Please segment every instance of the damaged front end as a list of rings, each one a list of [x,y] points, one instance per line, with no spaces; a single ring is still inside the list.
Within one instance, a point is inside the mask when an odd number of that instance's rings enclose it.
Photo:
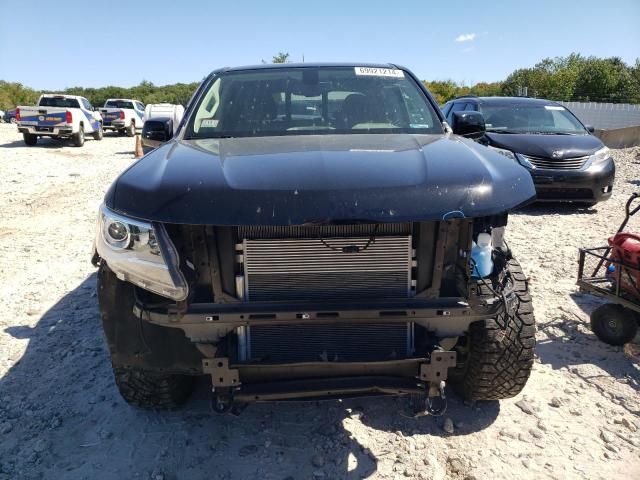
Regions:
[[[96,242],[99,262],[119,279],[132,283],[132,326],[107,325],[120,320],[102,311],[114,364],[186,374],[206,374],[211,377],[214,410],[227,412],[234,403],[283,399],[329,397],[369,394],[422,394],[428,399],[425,408],[434,415],[445,409],[444,386],[450,372],[464,364],[469,325],[500,316],[513,296],[502,266],[510,256],[502,241],[507,214],[471,219],[462,217],[437,221],[281,226],[230,226],[127,223],[127,219],[104,208]],[[473,243],[479,233],[490,233],[494,240],[495,273],[483,279],[473,278],[470,257]],[[127,225],[130,245],[111,245],[114,238],[126,237],[121,228],[108,228],[114,221]],[[100,307],[116,302],[109,288],[100,288]],[[167,351],[187,351],[190,343],[192,350],[180,356],[180,361],[166,362]],[[132,337],[144,330],[144,344],[123,338],[126,330]],[[132,262],[126,254],[138,251],[150,255]]]

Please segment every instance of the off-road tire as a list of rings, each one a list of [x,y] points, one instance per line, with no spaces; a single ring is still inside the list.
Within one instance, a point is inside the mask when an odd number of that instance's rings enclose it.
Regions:
[[[92,134],[94,140],[99,141],[100,141],[103,139],[104,135],[103,126],[102,128],[102,123],[99,123],[98,126],[97,130]]]
[[[191,395],[194,384],[194,377],[186,375],[160,373],[131,368],[113,367],[115,382],[121,395],[127,403],[134,406],[148,408],[158,408],[169,409],[176,408],[184,403]]]
[[[638,314],[620,305],[614,304],[605,304],[596,308],[592,313],[590,318],[591,328],[594,333],[601,341],[614,346],[621,346],[633,340],[638,330]]]
[[[28,146],[34,146],[37,144],[38,138],[37,136],[29,133],[23,133],[23,135],[24,143]]]
[[[79,128],[78,132],[72,136],[74,146],[78,147],[82,147],[84,144],[85,138],[83,125],[80,125]]]
[[[127,137],[131,137],[135,136],[136,131],[135,124],[132,120],[130,124],[126,129],[126,135]]]
[[[531,299],[526,278],[518,262],[512,258],[506,263],[506,269],[512,282],[512,294],[507,293],[508,307],[497,318],[471,323],[467,337],[467,345],[468,351],[464,362],[458,372],[454,372],[452,382],[455,389],[465,400],[497,400],[511,398],[522,391],[530,375],[534,360],[535,334],[535,323]]]

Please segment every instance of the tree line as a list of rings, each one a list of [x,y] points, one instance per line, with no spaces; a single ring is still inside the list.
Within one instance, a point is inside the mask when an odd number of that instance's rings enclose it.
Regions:
[[[635,66],[628,65],[618,57],[603,58],[587,57],[573,53],[566,57],[547,58],[530,68],[515,69],[504,81],[489,83],[479,83],[472,86],[465,86],[450,80],[440,81],[424,82],[439,102],[443,103],[458,96],[473,94],[479,96],[516,96],[526,87],[528,96],[558,101],[604,102],[617,103],[640,103],[640,59],[636,59]]]
[[[61,93],[86,97],[94,106],[103,106],[105,101],[109,98],[135,98],[146,104],[151,103],[169,103],[186,105],[198,86],[200,82],[170,84],[172,85],[157,86],[148,81],[142,81],[139,85],[128,88],[112,86],[97,88],[71,87],[60,91],[37,91],[18,83],[11,83],[0,80],[0,109],[5,111],[19,105],[34,105],[42,93]]]
[[[561,101],[584,101],[622,103],[640,103],[640,59],[636,60],[635,65],[628,65],[618,57],[603,58],[587,57],[574,53],[566,57],[546,58],[532,67],[517,69],[504,80],[497,82],[482,82],[469,86],[449,80],[423,81],[440,104],[461,95],[495,96],[516,96],[525,87],[529,96]],[[57,93],[62,93],[85,96],[94,106],[102,106],[107,98],[135,98],[146,104],[165,102],[186,105],[200,82],[185,83],[157,86],[148,81],[142,81],[139,85],[128,88],[112,86],[97,88],[71,87]],[[7,110],[19,105],[33,105],[41,93],[53,93],[34,90],[19,83],[0,81],[0,110]],[[289,53],[281,52],[272,58],[272,63],[288,63]]]

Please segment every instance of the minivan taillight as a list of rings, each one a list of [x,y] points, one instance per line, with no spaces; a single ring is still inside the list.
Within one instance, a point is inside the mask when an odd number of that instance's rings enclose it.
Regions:
[[[120,110],[119,115],[120,120],[124,120],[125,118],[125,114],[123,110]]]
[[[72,122],[72,114],[71,112],[67,110],[66,113],[66,123],[71,124]]]
[[[20,109],[18,108],[16,108],[15,115],[16,121],[20,121],[21,120]]]

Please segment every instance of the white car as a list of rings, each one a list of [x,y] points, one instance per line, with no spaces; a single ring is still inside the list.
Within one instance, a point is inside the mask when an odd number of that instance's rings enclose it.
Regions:
[[[134,136],[137,129],[141,129],[143,125],[143,118],[145,107],[140,101],[133,99],[108,99],[105,103],[104,107],[100,109],[101,114],[104,120],[103,128],[106,130],[112,130],[128,136]]]
[[[44,94],[39,99],[37,106],[33,107],[27,106],[19,106],[16,110],[16,122],[18,126],[18,131],[22,133],[26,145],[33,146],[37,144],[38,137],[67,138],[72,138],[75,146],[81,147],[84,143],[86,134],[92,135],[94,139],[101,140],[103,136],[102,118],[87,99],[80,96],[56,94]]]

